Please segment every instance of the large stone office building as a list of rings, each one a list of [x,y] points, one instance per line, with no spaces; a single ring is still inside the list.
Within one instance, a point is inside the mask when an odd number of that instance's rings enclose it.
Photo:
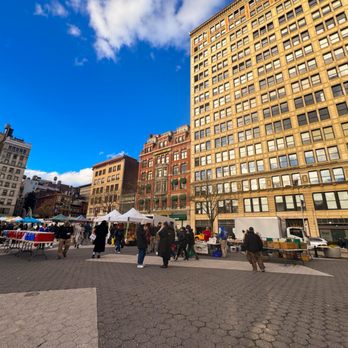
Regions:
[[[347,106],[348,84],[348,0],[289,0],[285,1],[263,0],[236,0],[197,28],[191,34],[191,107],[192,169],[191,182],[197,198],[207,185],[213,187],[219,195],[219,214],[215,222],[215,229],[219,225],[233,226],[235,217],[246,216],[278,216],[285,219],[287,225],[301,225],[303,220],[310,235],[320,234],[329,240],[348,236],[348,150],[348,110]],[[192,201],[192,224],[199,227],[207,224],[202,202]]]
[[[20,188],[22,180],[31,148],[31,144],[24,142],[24,140],[14,137],[13,130],[10,125],[7,124],[3,133],[0,133],[0,216],[5,215],[10,216],[14,213],[16,202],[19,196]]]

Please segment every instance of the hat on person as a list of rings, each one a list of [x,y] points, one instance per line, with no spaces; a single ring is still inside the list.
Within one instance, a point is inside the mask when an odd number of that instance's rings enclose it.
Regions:
[[[249,229],[247,229],[251,232],[254,232],[254,228],[253,227],[249,227]]]

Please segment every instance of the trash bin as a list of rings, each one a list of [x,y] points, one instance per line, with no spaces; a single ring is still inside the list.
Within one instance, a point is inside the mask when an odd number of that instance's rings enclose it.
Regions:
[[[325,257],[330,258],[341,258],[341,249],[338,247],[329,247],[324,249],[324,253]]]

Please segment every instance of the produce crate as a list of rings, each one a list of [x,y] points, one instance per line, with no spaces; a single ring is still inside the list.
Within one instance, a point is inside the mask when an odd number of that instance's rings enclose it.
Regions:
[[[277,249],[281,248],[281,243],[279,242],[272,242],[272,248]]]
[[[295,243],[291,242],[283,242],[285,243],[280,243],[280,248],[283,249],[297,249],[298,247],[299,246]]]

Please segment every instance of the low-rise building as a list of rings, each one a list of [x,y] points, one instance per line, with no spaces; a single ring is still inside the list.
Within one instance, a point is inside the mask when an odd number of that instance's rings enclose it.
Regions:
[[[129,197],[135,196],[139,164],[137,160],[126,155],[119,155],[109,160],[99,163],[93,166],[93,176],[87,216],[91,218],[104,215],[112,210],[116,209],[122,213],[134,206],[134,198],[133,201]]]

